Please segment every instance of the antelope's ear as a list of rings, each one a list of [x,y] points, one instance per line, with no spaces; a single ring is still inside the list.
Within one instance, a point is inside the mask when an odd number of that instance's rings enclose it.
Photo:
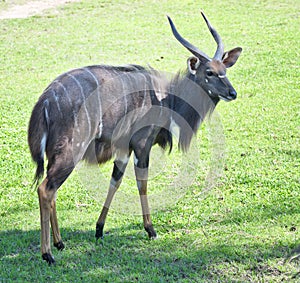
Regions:
[[[235,64],[240,55],[242,51],[242,48],[240,47],[238,47],[224,53],[222,59],[223,64],[227,67],[225,68],[229,68]]]
[[[200,62],[199,58],[193,56],[189,58],[188,57],[187,63],[189,72],[193,75],[195,75],[200,64]]]

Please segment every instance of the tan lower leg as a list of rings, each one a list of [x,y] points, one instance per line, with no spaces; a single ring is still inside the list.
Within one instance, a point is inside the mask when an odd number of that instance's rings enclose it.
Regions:
[[[148,234],[149,238],[154,239],[157,237],[156,233],[153,227],[151,219],[149,206],[147,194],[147,180],[138,180],[137,183],[139,191],[141,204],[142,210],[144,227]]]
[[[41,250],[42,254],[51,254],[50,241],[50,220],[51,202],[53,198],[54,194],[53,192],[46,189],[47,182],[47,178],[46,178],[39,187],[38,191],[40,210],[41,234]]]
[[[51,203],[50,220],[52,230],[54,246],[55,246],[59,249],[63,249],[62,242],[62,241],[58,224],[57,216],[56,211],[56,197],[55,195]],[[60,247],[56,246],[60,243]]]
[[[144,222],[144,226],[146,227],[150,225],[152,225],[149,206],[147,194],[147,181],[145,180],[141,180],[143,181],[138,181],[138,185],[140,197],[140,199],[142,210],[143,218]]]
[[[117,190],[121,183],[121,180],[117,182],[115,182],[112,178],[110,185],[108,193],[100,215],[96,224],[96,238],[102,238],[103,236],[103,229],[108,212],[113,198]]]
[[[142,214],[145,215],[150,215],[150,211],[148,201],[147,195],[146,194],[142,195],[140,193],[140,199],[142,210]]]

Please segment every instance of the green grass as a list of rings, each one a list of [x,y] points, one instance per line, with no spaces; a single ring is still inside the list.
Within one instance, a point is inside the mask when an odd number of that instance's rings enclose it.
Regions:
[[[299,260],[284,264],[284,260],[300,242],[300,232],[299,115],[300,90],[299,45],[300,4],[296,1],[216,1],[202,1],[201,5],[193,1],[117,1],[88,1],[64,5],[57,14],[47,10],[44,16],[0,21],[0,185],[0,282],[262,282],[299,282]],[[96,185],[100,192],[91,187],[83,176],[90,173],[94,184],[95,169],[76,170],[60,190],[58,196],[58,218],[66,248],[63,252],[53,251],[57,264],[51,267],[41,260],[39,248],[39,214],[37,194],[31,186],[34,170],[27,144],[27,126],[32,108],[45,87],[59,74],[69,69],[98,63],[113,64],[139,63],[172,73],[184,68],[189,53],[175,41],[171,33],[165,15],[170,15],[181,33],[206,53],[214,54],[215,45],[200,15],[202,8],[222,36],[227,49],[242,45],[243,52],[237,64],[227,73],[238,92],[238,99],[231,103],[220,103],[217,108],[226,138],[226,159],[219,162],[225,171],[213,188],[203,193],[206,175],[212,162],[211,158],[207,124],[203,125],[196,144],[201,160],[187,176],[194,178],[179,199],[171,200],[164,206],[154,203],[153,221],[159,236],[158,241],[148,241],[143,230],[141,217],[135,213],[140,207],[135,201],[136,189],[130,173],[119,190],[120,196],[109,215],[105,229],[107,233],[102,243],[95,244],[94,235],[95,224],[103,203],[112,164],[102,167]],[[181,155],[175,152],[162,168],[163,173],[156,172],[149,185],[150,194],[164,185],[169,192],[175,174],[169,166],[181,162]],[[133,207],[130,213],[124,213],[131,203]],[[129,196],[130,203],[126,205],[126,191]],[[119,209],[118,204],[124,203],[125,208]]]

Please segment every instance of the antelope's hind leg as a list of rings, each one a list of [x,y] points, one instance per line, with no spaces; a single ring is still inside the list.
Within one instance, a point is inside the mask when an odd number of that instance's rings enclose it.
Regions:
[[[41,236],[41,246],[42,258],[50,264],[51,264],[55,263],[54,259],[51,253],[50,240],[50,222],[51,208],[51,204],[55,196],[56,192],[53,190],[48,189],[48,179],[46,178],[41,184],[38,188],[38,192],[40,211]]]
[[[50,222],[53,236],[53,243],[55,247],[59,250],[63,250],[65,246],[62,241],[58,224],[56,212],[56,198],[57,190],[68,176],[69,176],[73,169],[69,168],[69,172],[65,176],[63,181],[59,182],[57,186],[53,187],[49,181],[48,177],[43,180],[42,184],[38,187],[38,191],[40,210],[41,232],[41,246],[42,258],[50,264],[56,263],[51,253],[50,242]]]
[[[59,228],[58,223],[56,211],[56,193],[51,203],[50,220],[52,230],[54,247],[55,247],[59,250],[63,250],[64,248],[65,247],[61,237]]]
[[[48,158],[54,162],[48,164],[48,169],[47,176],[38,188],[38,192],[40,209],[41,233],[41,246],[42,258],[50,264],[56,263],[51,253],[50,242],[50,222],[52,227],[53,241],[54,245],[58,250],[62,250],[64,247],[61,237],[57,219],[56,210],[56,197],[57,191],[74,169],[74,164],[72,155],[70,150],[66,146],[66,150],[62,150],[60,155],[54,157],[53,159]]]

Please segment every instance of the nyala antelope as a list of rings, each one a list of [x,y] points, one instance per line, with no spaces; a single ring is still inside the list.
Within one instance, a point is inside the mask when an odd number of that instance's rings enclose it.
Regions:
[[[35,179],[37,186],[44,173],[44,157],[46,153],[48,162],[46,176],[38,187],[41,229],[41,248],[42,258],[50,264],[55,263],[50,246],[50,222],[52,229],[54,246],[59,250],[64,250],[64,245],[59,230],[56,212],[56,197],[57,191],[71,173],[80,160],[102,164],[114,157],[114,166],[106,200],[96,225],[96,239],[102,238],[104,225],[112,199],[120,184],[129,158],[133,152],[135,175],[141,203],[144,227],[150,239],[154,239],[157,235],[151,220],[147,196],[147,185],[149,157],[152,146],[157,144],[164,149],[172,149],[172,137],[176,131],[179,149],[187,150],[190,142],[206,115],[212,112],[220,100],[231,101],[237,98],[237,94],[226,75],[226,69],[234,65],[243,50],[239,46],[225,53],[221,38],[203,13],[201,13],[217,45],[217,49],[212,59],[181,36],[170,18],[168,18],[174,37],[194,55],[187,60],[187,70],[168,79],[162,74],[150,68],[146,68],[136,65],[119,66],[95,65],[71,70],[59,76],[46,88],[33,109],[28,130],[28,142],[33,160],[37,165]]]

